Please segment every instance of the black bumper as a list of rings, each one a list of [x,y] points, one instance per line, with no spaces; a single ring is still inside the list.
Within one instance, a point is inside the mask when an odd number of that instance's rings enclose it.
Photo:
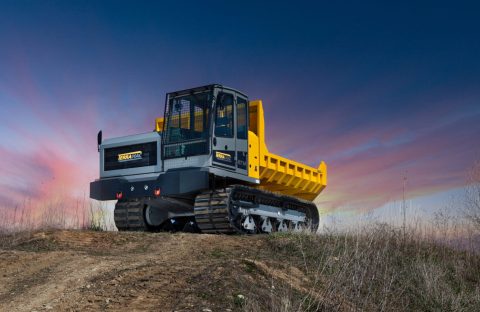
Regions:
[[[209,173],[205,171],[200,171],[200,169],[186,169],[184,170],[167,171],[156,178],[133,182],[129,182],[126,178],[121,177],[117,178],[110,178],[98,180],[90,183],[90,198],[98,200],[115,200],[117,193],[122,192],[122,198],[125,199],[131,198],[150,197],[154,196],[154,190],[159,188],[162,196],[187,194],[201,191],[209,188]]]

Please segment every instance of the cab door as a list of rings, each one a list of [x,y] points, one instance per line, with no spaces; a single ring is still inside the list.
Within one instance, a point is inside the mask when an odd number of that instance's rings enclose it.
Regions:
[[[229,170],[236,171],[236,150],[235,127],[235,94],[226,90],[220,90],[216,96],[214,118],[214,122],[212,144],[213,157],[212,162],[215,165]]]
[[[248,121],[248,99],[237,93],[236,99],[235,122],[236,134],[235,132],[236,140],[236,171],[241,174],[248,175]]]

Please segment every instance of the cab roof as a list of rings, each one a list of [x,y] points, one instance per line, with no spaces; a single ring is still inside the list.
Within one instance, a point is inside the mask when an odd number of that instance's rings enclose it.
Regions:
[[[211,85],[207,85],[178,91],[175,91],[167,93],[167,97],[169,95],[175,96],[204,91],[208,90],[212,90],[215,88],[219,89],[232,91],[245,97],[248,98],[248,96],[244,93],[235,89],[219,84],[209,84]]]

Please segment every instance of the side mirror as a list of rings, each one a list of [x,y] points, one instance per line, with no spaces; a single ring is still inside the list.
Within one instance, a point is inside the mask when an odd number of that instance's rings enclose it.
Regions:
[[[102,142],[102,130],[100,130],[97,135],[97,146],[99,152],[100,150],[100,146]]]

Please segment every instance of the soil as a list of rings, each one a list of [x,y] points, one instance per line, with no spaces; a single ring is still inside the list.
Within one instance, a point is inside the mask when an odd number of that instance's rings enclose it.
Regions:
[[[299,268],[287,265],[269,248],[266,236],[236,236],[178,233],[93,232],[85,231],[48,231],[10,237],[9,243],[0,248],[0,311],[202,311],[241,311],[246,309],[248,304],[254,302],[250,309],[267,310],[273,297],[282,297],[286,290],[290,294],[308,293],[308,280]]]

